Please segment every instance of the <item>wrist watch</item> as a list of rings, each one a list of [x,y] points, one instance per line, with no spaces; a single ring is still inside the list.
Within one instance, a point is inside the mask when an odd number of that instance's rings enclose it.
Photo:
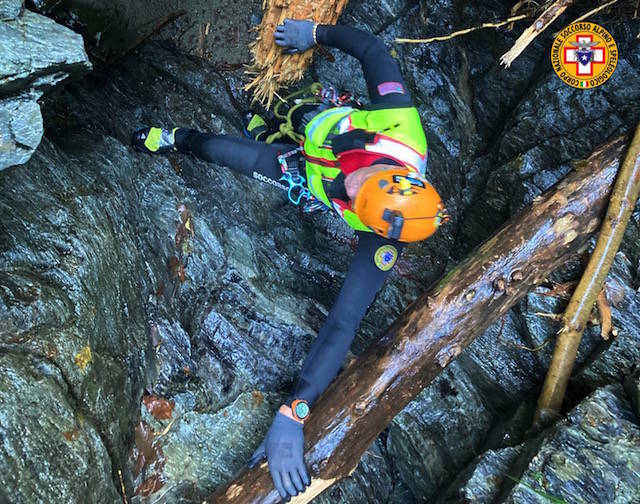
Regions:
[[[306,400],[300,399],[294,399],[291,404],[291,409],[293,417],[298,421],[305,422],[308,418],[310,414],[310,409],[308,404]]]

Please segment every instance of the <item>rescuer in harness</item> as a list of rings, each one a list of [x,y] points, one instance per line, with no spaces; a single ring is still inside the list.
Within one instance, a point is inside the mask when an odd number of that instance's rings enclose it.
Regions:
[[[276,489],[285,501],[301,492],[311,483],[303,459],[303,427],[316,400],[337,374],[361,321],[406,243],[426,239],[447,219],[446,211],[438,194],[425,178],[427,147],[423,128],[396,61],[392,58],[383,42],[371,34],[346,26],[318,25],[310,21],[285,19],[276,29],[275,40],[289,55],[303,52],[318,44],[337,48],[355,57],[361,62],[372,105],[357,108],[355,101],[329,97],[326,89],[316,89],[319,98],[288,115],[288,124],[296,131],[302,146],[295,148],[289,143],[266,143],[255,140],[267,138],[267,126],[258,115],[246,124],[251,139],[206,133],[184,128],[167,129],[148,127],[135,132],[131,141],[136,149],[150,153],[179,152],[190,153],[203,160],[227,166],[233,170],[286,190],[291,202],[304,205],[305,210],[332,210],[354,230],[358,238],[358,244],[342,288],[303,364],[297,384],[277,413],[266,436],[249,461],[251,468],[266,456]]]

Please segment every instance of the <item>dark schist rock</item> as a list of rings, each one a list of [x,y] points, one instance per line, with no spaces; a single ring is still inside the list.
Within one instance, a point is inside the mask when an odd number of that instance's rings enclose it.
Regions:
[[[241,112],[248,107],[241,72],[221,72],[165,43],[153,42],[137,49],[117,63],[63,89],[44,106],[45,141],[23,169],[5,171],[0,178],[0,297],[1,359],[5,378],[0,393],[25,386],[0,421],[1,437],[28,431],[26,442],[48,449],[36,454],[47,461],[47,483],[36,490],[42,501],[116,502],[120,486],[116,470],[121,469],[131,503],[157,498],[176,503],[199,501],[244,466],[266,432],[277,407],[286,395],[320,326],[337,295],[349,265],[354,235],[334,217],[301,215],[277,190],[189,156],[148,157],[128,148],[130,133],[143,125],[186,126],[220,133],[239,134]],[[393,47],[424,122],[430,147],[429,176],[444,196],[454,219],[431,240],[409,246],[360,327],[353,350],[357,354],[436,278],[519,208],[571,170],[571,159],[582,157],[608,136],[632,127],[638,119],[637,57],[632,54],[635,32],[622,22],[614,33],[622,52],[619,67],[622,78],[585,94],[563,88],[543,65],[549,37],[539,39],[509,71],[495,64],[497,56],[508,49],[519,32],[484,31],[441,44]],[[565,304],[542,288],[532,292],[501,321],[493,325],[398,416],[367,452],[353,474],[317,498],[317,502],[419,502],[470,496],[488,501],[509,489],[500,473],[514,474],[512,459],[525,457],[538,446],[521,445],[529,411],[548,363],[558,323],[535,312],[559,313]],[[395,37],[434,35],[508,16],[511,5],[469,6],[467,2],[389,2],[375,6],[351,1],[344,22],[371,28],[391,44]],[[588,329],[578,359],[584,370],[571,384],[575,400],[610,381],[625,381],[628,391],[636,390],[634,339],[634,263],[621,270],[616,260],[615,279],[623,284],[624,300],[611,306],[619,335],[603,349],[597,326]],[[320,58],[311,71],[324,82],[364,92],[359,65],[350,57],[338,55],[334,64]],[[21,502],[31,502],[31,473],[11,471],[22,463],[15,439],[0,459],[0,483]],[[36,392],[56,398],[57,407],[45,400],[32,407],[55,411],[59,423],[36,424],[19,412]],[[146,447],[134,433],[141,421],[156,434],[154,445],[165,457],[162,467],[137,457]],[[155,414],[140,401],[142,394],[160,396],[173,404],[170,416]],[[579,278],[580,263],[558,273],[557,281]],[[624,243],[626,257],[640,257],[637,239]],[[607,374],[607,362],[622,356],[623,363]],[[633,431],[625,429],[611,439],[621,440]],[[579,122],[580,113],[591,119],[588,125]]]
[[[0,99],[0,167],[7,167],[26,163],[41,141],[43,130],[43,125],[40,107],[36,100],[27,95],[21,97]]]
[[[45,93],[72,76],[83,75],[92,68],[84,49],[84,44],[81,36],[43,16],[21,9],[21,2],[3,1],[0,5],[0,170],[27,162],[39,144],[43,131],[42,119],[37,101]]]
[[[501,486],[508,476],[512,466],[521,452],[521,447],[506,447],[496,450],[488,450],[477,457],[469,467],[459,473],[451,484],[449,489],[436,500],[437,504],[459,503],[492,504],[499,495]]]
[[[632,503],[637,501],[640,478],[640,424],[620,383],[598,389],[572,410],[565,419],[543,435],[544,439],[504,502],[516,504],[538,503],[543,498],[548,499],[553,497],[576,504],[599,503]]]
[[[19,15],[22,10],[23,6],[23,0],[0,0],[0,22],[15,19]]]
[[[0,358],[0,436],[2,440],[0,446],[0,501],[4,503],[50,502],[115,503],[119,501],[119,492],[112,477],[113,467],[98,430],[91,420],[81,415],[66,382],[63,371],[54,363],[45,358],[24,352],[3,349]]]

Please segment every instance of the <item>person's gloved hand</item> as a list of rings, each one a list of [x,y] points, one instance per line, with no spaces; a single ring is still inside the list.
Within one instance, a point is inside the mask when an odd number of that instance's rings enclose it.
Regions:
[[[287,48],[283,51],[286,54],[295,54],[303,52],[311,48],[315,45],[313,34],[314,22],[306,20],[294,20],[286,18],[282,25],[277,25],[275,33],[275,40],[277,45],[282,46]]]
[[[303,454],[304,445],[303,424],[277,411],[273,422],[264,440],[254,453],[248,464],[250,468],[254,467],[258,462],[266,456],[274,484],[281,497],[286,500],[302,491],[311,483],[304,463]]]

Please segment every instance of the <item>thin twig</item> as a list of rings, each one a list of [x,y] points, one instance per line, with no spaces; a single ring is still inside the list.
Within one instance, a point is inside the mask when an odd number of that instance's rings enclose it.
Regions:
[[[534,314],[543,317],[550,318],[555,320],[559,320],[562,318],[562,314],[549,313],[543,312],[534,312]]]
[[[500,63],[508,68],[519,55],[528,47],[530,43],[562,14],[567,8],[573,4],[574,0],[556,0],[553,4],[548,7],[536,20],[533,24],[526,29],[516,41],[510,50],[500,57]]]
[[[186,13],[186,11],[182,9],[171,13],[159,20],[149,34],[139,37],[135,40],[122,52],[116,55],[107,62],[108,66],[112,64],[155,35],[165,27]]]
[[[569,380],[572,372],[581,338],[597,298],[602,291],[607,276],[623,238],[630,216],[640,194],[640,124],[638,124],[624,159],[620,167],[596,244],[588,263],[563,315],[563,326],[558,337],[534,417],[534,427],[546,426],[548,410],[560,411]],[[606,317],[607,308],[602,307],[601,318]],[[602,320],[603,326],[610,322]]]
[[[579,22],[591,16],[612,5],[618,1],[619,0],[612,0],[592,10],[581,16],[569,24],[571,24]]]
[[[528,346],[517,343],[511,342],[506,342],[508,343],[514,347],[534,353],[539,351],[545,347],[547,346],[550,341],[550,338],[549,338],[539,345],[535,347],[528,347]]]
[[[446,40],[475,31],[486,28],[495,28],[520,20],[530,17],[530,14],[523,14],[511,17],[503,21],[497,22],[486,22],[481,25],[457,31],[445,36],[438,36],[425,39],[418,39],[396,38],[395,43],[427,43]]]
[[[118,475],[121,488],[122,498],[124,504],[128,504],[128,500],[126,496],[126,490],[121,469],[118,469]]]
[[[154,433],[154,435],[156,440],[166,435],[169,431],[178,418],[173,418],[169,423],[163,430],[162,432],[158,434]]]
[[[604,286],[596,298],[596,303],[600,317],[601,336],[604,340],[608,340],[612,329],[612,321],[611,310],[606,294],[606,290]]]
[[[501,324],[499,330],[497,338],[500,343],[506,344],[511,346],[517,348],[525,350],[532,352],[536,352],[540,350],[546,346],[550,340],[550,339],[545,340],[542,344],[538,346],[533,348],[517,343],[503,339],[502,336],[505,323],[505,317],[503,316],[501,320]]]
[[[282,102],[286,104],[288,104],[287,100],[279,95],[277,92],[278,91],[273,90],[273,94]]]

